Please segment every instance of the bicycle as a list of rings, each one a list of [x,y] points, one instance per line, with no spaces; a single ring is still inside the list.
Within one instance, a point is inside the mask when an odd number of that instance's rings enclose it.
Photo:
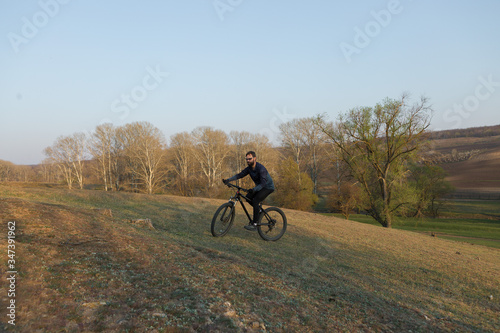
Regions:
[[[236,203],[239,201],[251,224],[252,219],[242,200],[242,198],[248,201],[252,201],[240,191],[248,192],[248,190],[233,184],[227,182],[226,186],[236,188],[236,194],[229,199],[229,201],[221,205],[214,214],[211,225],[211,232],[214,237],[221,237],[227,234],[231,227],[234,221],[236,208]],[[262,204],[259,204],[260,209],[260,213],[256,227],[261,238],[267,241],[278,241],[284,234],[287,227],[287,219],[283,211],[276,207],[270,207],[266,209],[262,209]]]

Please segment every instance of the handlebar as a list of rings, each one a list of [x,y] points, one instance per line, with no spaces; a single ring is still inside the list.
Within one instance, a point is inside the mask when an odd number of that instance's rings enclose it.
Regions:
[[[244,190],[242,191],[248,192],[249,190],[236,185],[232,184],[228,182],[229,183],[225,183],[225,185],[229,187],[233,187],[239,190]]]

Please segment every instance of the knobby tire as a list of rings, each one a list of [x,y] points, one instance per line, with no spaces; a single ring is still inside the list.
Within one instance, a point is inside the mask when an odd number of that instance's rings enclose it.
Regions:
[[[215,213],[212,220],[211,227],[211,232],[214,237],[221,237],[225,235],[230,229],[234,221],[235,213],[234,203],[228,202],[220,206]]]
[[[257,227],[258,232],[261,237],[262,238],[267,241],[276,241],[280,239],[284,234],[286,230],[287,226],[287,220],[285,215],[283,211],[276,207],[270,207],[264,210],[268,214],[261,213]]]

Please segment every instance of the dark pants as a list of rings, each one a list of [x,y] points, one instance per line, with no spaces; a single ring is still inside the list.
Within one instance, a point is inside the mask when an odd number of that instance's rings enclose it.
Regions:
[[[257,192],[251,194],[246,196],[250,199],[251,199],[251,203],[249,200],[249,202],[253,207],[253,223],[257,223],[260,211],[259,210],[259,204],[268,196],[275,190],[263,188]]]

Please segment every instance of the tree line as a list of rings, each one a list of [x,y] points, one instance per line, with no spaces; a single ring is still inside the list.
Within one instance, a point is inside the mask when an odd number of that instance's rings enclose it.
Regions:
[[[69,189],[96,186],[105,191],[132,191],[149,193],[165,193],[188,196],[227,197],[228,192],[220,180],[241,171],[245,166],[245,152],[252,150],[257,152],[258,161],[264,164],[275,180],[277,190],[270,198],[273,204],[296,209],[309,210],[322,199],[324,209],[342,212],[347,219],[352,211],[362,211],[371,216],[385,227],[391,227],[394,216],[437,215],[441,197],[452,190],[445,180],[446,175],[440,167],[421,157],[426,148],[431,109],[426,98],[412,103],[407,95],[397,99],[387,99],[372,107],[353,108],[334,121],[327,119],[326,115],[294,119],[279,126],[281,143],[275,148],[266,136],[245,131],[233,131],[229,133],[210,127],[199,127],[190,132],[175,133],[167,140],[162,132],[150,122],[137,122],[119,126],[100,124],[89,134],[79,133],[58,137],[53,144],[44,150],[47,159],[37,168],[34,178],[39,181],[64,183]],[[240,186],[252,187],[251,180],[245,178]],[[0,180],[5,180],[5,172],[0,162]]]
[[[432,139],[445,139],[466,137],[483,137],[500,136],[500,125],[495,125],[493,126],[485,126],[477,127],[462,129],[457,129],[438,131],[432,133]]]
[[[288,131],[294,130],[295,139],[299,140],[299,130],[306,129],[303,123],[307,120],[312,127],[312,119],[301,119],[282,125],[283,147],[275,148],[266,136],[245,131],[233,131],[229,133],[210,127],[199,127],[190,132],[176,133],[169,138],[169,145],[162,131],[149,122],[136,122],[117,127],[110,124],[98,125],[91,134],[77,133],[67,136],[61,136],[49,147],[44,150],[47,158],[43,163],[50,166],[54,179],[67,185],[69,189],[76,188],[84,188],[86,184],[99,184],[104,191],[132,191],[149,193],[167,193],[188,196],[226,197],[228,193],[220,180],[239,172],[246,167],[245,153],[252,150],[257,152],[259,161],[265,165],[276,180],[277,186],[288,188],[274,199],[285,206],[307,210],[317,201],[314,187],[310,174],[317,180],[319,167],[313,164],[309,174],[302,171],[309,166],[302,158],[307,155],[307,146],[298,154],[295,147],[286,140],[291,140]],[[248,179],[241,182],[247,187],[253,186]],[[287,163],[283,164],[289,157],[293,162],[291,168]],[[296,193],[290,197],[284,197],[291,192]]]

